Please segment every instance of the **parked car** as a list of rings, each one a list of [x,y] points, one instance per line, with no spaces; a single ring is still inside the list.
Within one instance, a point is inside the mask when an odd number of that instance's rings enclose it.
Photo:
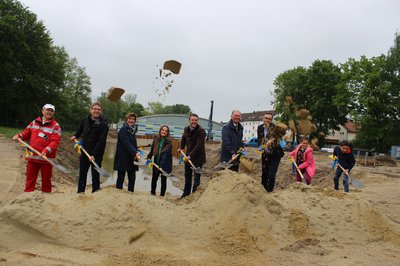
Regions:
[[[244,143],[246,145],[244,146],[253,147],[258,147],[258,142],[257,137],[254,137],[252,138],[248,141]]]

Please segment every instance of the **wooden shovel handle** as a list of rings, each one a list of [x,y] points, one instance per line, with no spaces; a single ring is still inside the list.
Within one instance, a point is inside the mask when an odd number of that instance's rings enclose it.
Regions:
[[[79,141],[75,139],[75,143],[76,143],[80,146],[81,149],[89,159],[92,157],[84,148],[81,144],[78,144],[79,142]]]
[[[297,170],[303,181],[304,181],[304,177],[301,171],[298,167],[293,157],[293,163],[295,166],[295,167]]]
[[[48,159],[47,156],[44,155],[40,152],[35,149],[31,146],[25,142],[20,138],[18,138],[18,141],[31,150],[41,157],[43,158],[52,164],[54,163]]]
[[[180,153],[185,157],[183,158],[187,159],[187,157],[185,153],[181,150],[180,149]],[[191,166],[195,169],[196,169],[196,168],[190,159],[188,161]]]

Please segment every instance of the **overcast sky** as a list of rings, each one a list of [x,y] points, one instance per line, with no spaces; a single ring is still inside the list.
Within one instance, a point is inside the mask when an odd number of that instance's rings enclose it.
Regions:
[[[123,87],[127,93],[138,95],[138,102],[146,106],[149,101],[161,101],[164,105],[185,104],[202,117],[209,118],[210,101],[214,99],[214,121],[228,120],[233,109],[248,112],[272,109],[273,91],[273,81],[278,74],[298,66],[308,67],[314,60],[322,59],[332,60],[335,64],[345,62],[349,57],[358,58],[362,55],[369,57],[385,54],[393,44],[394,35],[400,28],[400,0],[281,0],[277,1],[263,0],[204,0],[200,1],[182,0],[124,0],[22,0],[23,4],[43,21],[56,45],[64,46],[70,56],[75,57],[91,78],[93,100],[112,86]],[[168,94],[160,97],[156,91],[164,86],[156,78],[164,61],[173,59],[182,63],[181,73],[171,78],[174,82]]]

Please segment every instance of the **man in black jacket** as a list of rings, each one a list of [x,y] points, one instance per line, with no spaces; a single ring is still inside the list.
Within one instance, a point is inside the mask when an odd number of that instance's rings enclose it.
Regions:
[[[221,156],[220,161],[225,163],[229,161],[234,158],[240,148],[244,147],[243,140],[242,142],[243,136],[243,127],[240,123],[241,116],[241,112],[237,110],[233,110],[230,121],[223,127],[222,132],[222,137]],[[237,156],[235,160],[231,162],[233,165],[228,169],[238,172],[240,162],[239,159],[240,156]]]
[[[275,182],[275,178],[278,167],[280,160],[280,156],[271,156],[271,150],[270,146],[272,141],[268,142],[271,138],[271,134],[275,126],[272,122],[273,118],[273,113],[265,113],[263,119],[263,124],[259,125],[257,129],[258,146],[262,148],[262,157],[261,155],[262,168],[261,183],[268,192],[272,192]]]
[[[206,162],[205,143],[206,134],[204,129],[198,124],[198,115],[193,113],[189,117],[189,126],[185,127],[184,132],[181,139],[180,147],[178,151],[184,150],[186,145],[186,153],[187,159],[192,161],[192,162],[196,168],[201,168],[204,163]],[[182,198],[187,196],[196,191],[198,186],[200,185],[200,178],[201,174],[195,172],[194,175],[193,189],[192,186],[192,171],[190,163],[186,160],[185,167],[185,184],[183,193]]]
[[[83,152],[80,157],[80,166],[78,186],[78,193],[83,193],[85,192],[87,177],[87,173],[93,160],[100,166],[102,161],[107,139],[108,131],[109,130],[107,121],[102,116],[102,105],[98,102],[96,102],[91,105],[90,114],[84,118],[75,134],[71,138],[72,142],[81,137],[82,137],[82,145],[91,156],[90,160]],[[92,193],[100,189],[100,177],[98,172],[97,172],[92,165]]]

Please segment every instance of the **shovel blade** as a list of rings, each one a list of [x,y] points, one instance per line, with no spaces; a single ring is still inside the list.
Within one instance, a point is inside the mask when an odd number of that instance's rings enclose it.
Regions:
[[[105,169],[97,167],[94,167],[95,170],[103,177],[110,177],[110,175]]]
[[[71,171],[60,165],[56,165],[56,168],[61,171],[65,173],[71,173]]]
[[[220,170],[221,168],[224,169],[230,168],[233,164],[224,162],[222,162],[216,166],[215,169]]]
[[[195,173],[202,174],[205,172],[201,169],[203,168],[197,167],[199,168],[193,168],[192,166],[192,169]]]
[[[365,186],[361,181],[357,179],[352,178],[351,177],[350,182],[354,187],[359,188],[364,188]]]

